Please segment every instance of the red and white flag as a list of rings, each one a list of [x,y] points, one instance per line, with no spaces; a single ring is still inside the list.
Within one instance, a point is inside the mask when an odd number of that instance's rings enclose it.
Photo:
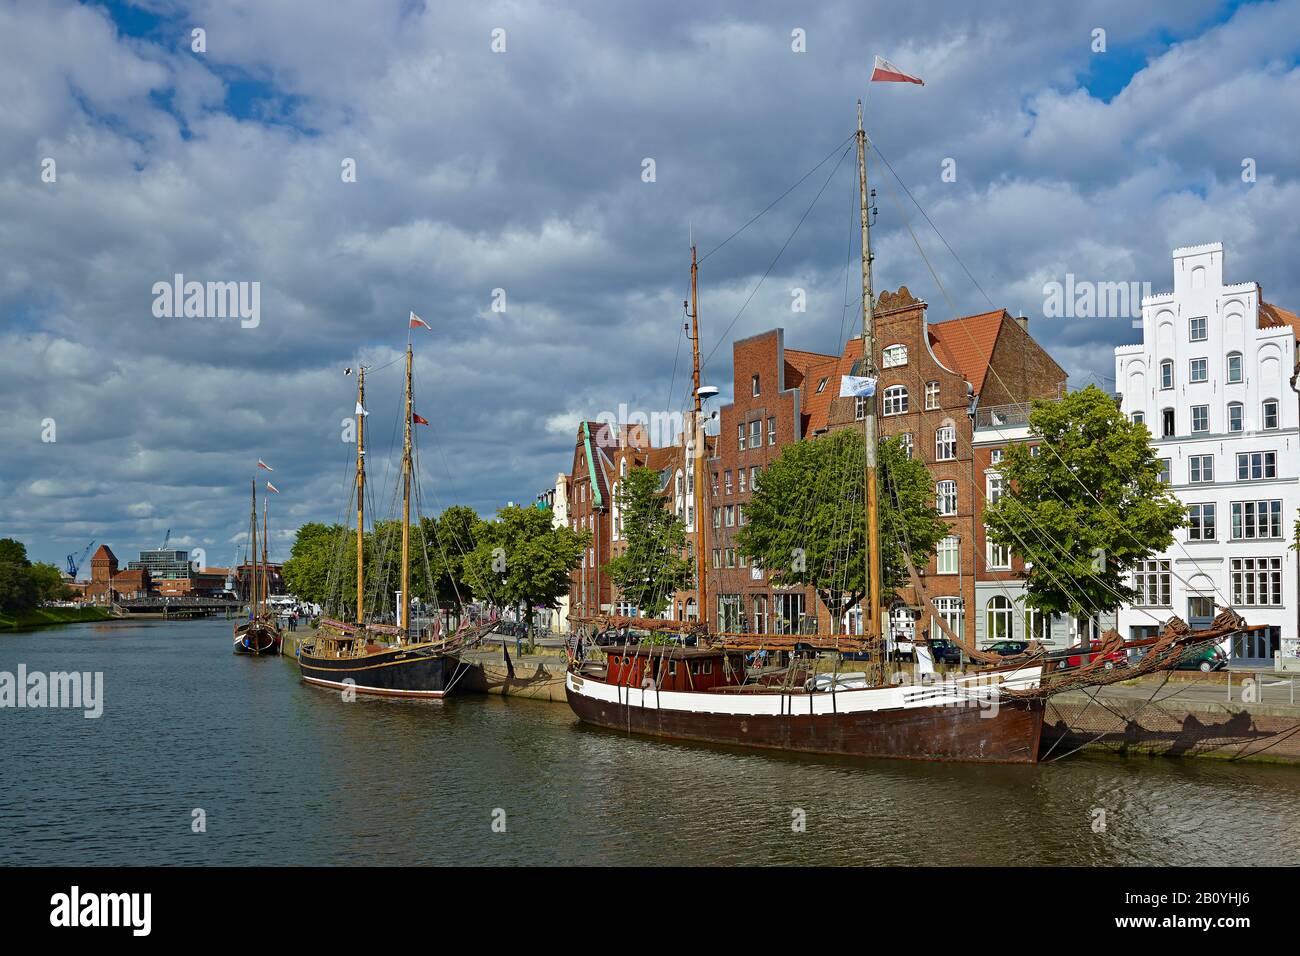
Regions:
[[[274,470],[262,460],[258,459],[257,463],[257,467],[268,471],[269,472]]]
[[[431,330],[431,326],[412,311],[410,313],[409,328],[414,328],[421,327],[428,330]]]
[[[418,413],[412,412],[412,420],[414,424],[421,425],[429,425],[429,421],[418,414]]]
[[[267,481],[266,484],[266,489],[271,492],[278,494],[279,493],[278,488],[275,487],[271,482]]]
[[[924,86],[923,80],[915,76],[905,73],[889,61],[877,55],[874,60],[874,67],[870,77],[870,82],[906,82]]]

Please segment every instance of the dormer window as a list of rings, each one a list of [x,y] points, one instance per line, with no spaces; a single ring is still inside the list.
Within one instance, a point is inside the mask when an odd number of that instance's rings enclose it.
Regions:
[[[819,394],[823,392],[826,386],[828,381],[828,377],[824,377],[820,379],[820,380],[816,388],[816,393]]]
[[[760,385],[760,378],[759,374],[754,374],[752,377],[752,395],[755,397],[759,396],[761,392]]]

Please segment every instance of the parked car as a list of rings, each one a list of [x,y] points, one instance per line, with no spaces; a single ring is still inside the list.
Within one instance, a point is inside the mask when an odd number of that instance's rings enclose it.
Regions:
[[[984,648],[985,651],[997,654],[1004,657],[1018,655],[1025,652],[1028,646],[1027,642],[1019,640],[1000,640]]]
[[[1117,650],[1106,653],[1103,668],[1109,670],[1119,666],[1127,666],[1128,660],[1123,650]],[[1088,663],[1095,659],[1096,654],[1089,653],[1085,655],[1081,654],[1070,655],[1066,659],[1067,667],[1077,667],[1084,663]],[[1092,641],[1089,647],[1093,650],[1100,649],[1101,641]]]
[[[962,649],[946,638],[933,638],[929,643],[934,662],[949,665],[960,665],[962,658]]]
[[[1188,651],[1176,666],[1176,670],[1198,670],[1204,672],[1219,670],[1227,666],[1229,657],[1219,648],[1211,647],[1200,653]]]

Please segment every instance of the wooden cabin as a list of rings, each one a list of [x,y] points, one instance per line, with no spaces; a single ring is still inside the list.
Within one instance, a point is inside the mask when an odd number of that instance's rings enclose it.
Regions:
[[[648,645],[617,645],[604,648],[607,660],[606,682],[616,685],[642,687],[649,678],[662,691],[705,691],[743,684],[745,668],[742,652],[719,649]]]

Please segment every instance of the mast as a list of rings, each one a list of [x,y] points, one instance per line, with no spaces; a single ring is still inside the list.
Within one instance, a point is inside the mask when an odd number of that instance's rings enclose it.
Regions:
[[[877,399],[873,388],[872,394],[865,397],[864,431],[866,464],[867,546],[867,584],[869,599],[867,612],[864,616],[864,637],[881,647],[873,663],[873,669],[879,669],[882,681],[884,672],[883,645],[878,645],[881,634],[881,564],[877,483],[878,447],[876,412]],[[860,98],[857,105],[857,154],[859,178],[861,229],[862,279],[863,377],[877,378],[874,320],[874,298],[872,284],[872,256],[870,242],[870,210],[866,166],[866,140],[863,124],[863,107]]]
[[[694,502],[695,528],[696,593],[698,618],[701,623],[707,624],[706,548],[703,484],[703,474],[707,447],[701,415],[699,339],[698,312],[698,265],[696,255],[696,246],[691,244],[691,301],[690,306],[694,396],[693,415],[693,454],[694,460],[692,493]]]
[[[251,541],[250,554],[251,564],[249,580],[249,621],[255,620],[258,612],[258,575],[257,552],[256,487],[256,479],[252,479],[251,483],[252,493],[250,516],[250,533]]]
[[[265,614],[269,592],[269,533],[267,519],[268,502],[266,497],[263,497],[263,527],[262,550],[262,613]]]
[[[409,552],[411,476],[412,470],[412,349],[408,336],[408,345],[406,353],[405,418],[403,462],[403,499],[401,577],[401,640],[408,641],[411,630],[409,621],[410,603],[409,589],[410,585]]]
[[[356,475],[357,499],[356,548],[357,566],[356,595],[356,623],[359,628],[364,624],[363,614],[364,604],[363,536],[364,520],[364,487],[365,481],[364,458],[364,367],[358,364],[358,395],[356,412],[357,432],[357,452]]]

